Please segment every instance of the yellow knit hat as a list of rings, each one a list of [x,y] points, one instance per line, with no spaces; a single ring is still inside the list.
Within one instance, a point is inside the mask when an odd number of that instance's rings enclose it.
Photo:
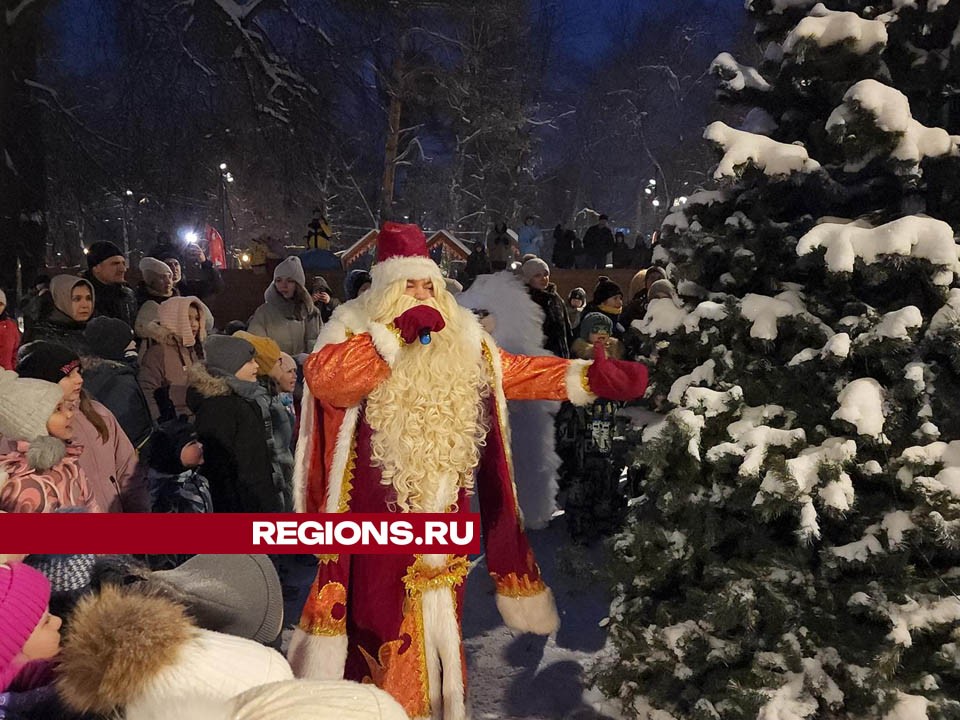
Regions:
[[[281,352],[279,345],[273,340],[269,338],[252,334],[245,331],[237,331],[233,336],[247,341],[255,347],[255,360],[258,365],[258,375],[269,375],[280,358]]]

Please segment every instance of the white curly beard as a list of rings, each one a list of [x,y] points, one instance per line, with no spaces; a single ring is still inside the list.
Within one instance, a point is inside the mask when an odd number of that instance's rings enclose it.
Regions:
[[[472,489],[474,473],[487,430],[482,401],[490,386],[480,344],[472,342],[459,321],[462,315],[453,298],[442,291],[439,298],[424,301],[443,315],[447,327],[433,334],[429,345],[415,343],[401,348],[389,377],[369,395],[365,416],[373,431],[371,443],[372,462],[381,468],[383,484],[392,486],[396,493],[396,506],[403,512],[445,512],[456,506],[460,488]],[[392,318],[419,303],[413,298],[404,295],[397,299]]]

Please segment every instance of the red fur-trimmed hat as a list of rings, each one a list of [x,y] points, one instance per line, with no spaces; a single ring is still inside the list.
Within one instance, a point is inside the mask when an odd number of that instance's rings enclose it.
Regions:
[[[381,287],[399,280],[434,278],[442,284],[443,277],[439,267],[430,257],[424,232],[416,225],[386,222],[380,230],[377,245],[377,262],[370,271],[373,285]]]

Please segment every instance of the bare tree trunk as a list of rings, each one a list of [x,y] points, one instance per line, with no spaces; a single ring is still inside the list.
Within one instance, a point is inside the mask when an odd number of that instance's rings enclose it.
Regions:
[[[393,81],[390,96],[387,135],[385,147],[385,156],[384,171],[381,191],[380,218],[381,222],[392,219],[392,206],[395,188],[396,162],[398,154],[402,108],[402,88],[403,66],[402,52],[394,62],[393,73]]]
[[[30,90],[22,81],[35,79],[37,74],[36,60],[45,2],[22,4],[7,2],[6,9],[8,26],[0,34],[0,96],[3,100],[3,109],[0,113],[0,239],[0,287],[14,290],[19,260],[23,277],[30,283],[43,264],[47,231],[46,212],[46,173],[40,106],[32,99]],[[18,7],[20,12],[12,13]]]

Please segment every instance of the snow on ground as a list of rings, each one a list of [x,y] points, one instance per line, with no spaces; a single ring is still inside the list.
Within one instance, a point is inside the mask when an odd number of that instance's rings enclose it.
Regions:
[[[607,615],[610,599],[605,583],[595,578],[595,572],[602,564],[604,549],[597,543],[585,548],[571,544],[561,516],[544,530],[527,532],[545,581],[553,589],[561,618],[561,628],[555,637],[546,638],[530,634],[516,634],[504,626],[495,606],[493,583],[488,574],[483,555],[474,560],[468,577],[464,605],[463,631],[468,670],[468,691],[473,720],[621,720],[615,703],[605,702],[597,691],[585,688],[585,673],[601,654],[606,642],[606,632],[598,623]]]

